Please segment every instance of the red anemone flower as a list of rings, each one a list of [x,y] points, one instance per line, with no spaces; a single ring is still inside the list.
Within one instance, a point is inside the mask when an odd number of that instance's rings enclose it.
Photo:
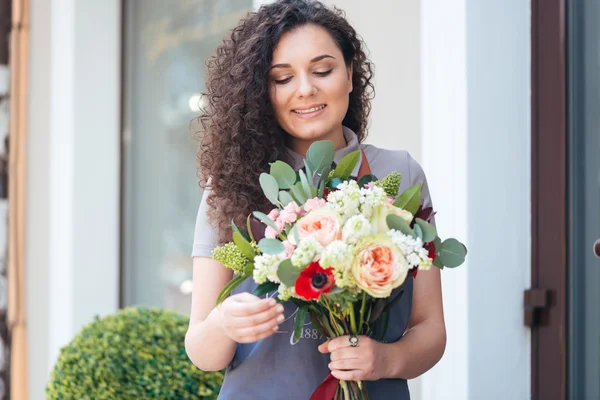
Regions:
[[[309,300],[317,300],[322,293],[329,293],[335,284],[335,278],[331,267],[323,269],[318,262],[312,262],[307,268],[302,271],[295,284],[295,290],[298,295]]]

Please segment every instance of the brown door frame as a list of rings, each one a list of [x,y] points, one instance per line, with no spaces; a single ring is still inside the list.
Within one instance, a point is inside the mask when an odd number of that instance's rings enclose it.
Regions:
[[[532,328],[531,359],[531,400],[567,399],[567,355],[566,346],[567,322],[567,118],[566,57],[566,0],[532,0],[531,7],[532,40],[531,75],[532,92],[531,107],[531,160],[532,259],[531,280],[532,288],[545,290],[545,306],[539,310]]]

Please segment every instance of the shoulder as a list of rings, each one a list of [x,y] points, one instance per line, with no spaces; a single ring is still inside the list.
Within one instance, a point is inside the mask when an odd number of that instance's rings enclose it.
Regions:
[[[409,183],[409,186],[426,181],[424,170],[416,159],[406,150],[395,150],[385,149],[369,144],[361,144],[361,148],[365,153],[370,165],[372,171],[379,179],[394,171],[400,172],[403,178],[403,182]]]

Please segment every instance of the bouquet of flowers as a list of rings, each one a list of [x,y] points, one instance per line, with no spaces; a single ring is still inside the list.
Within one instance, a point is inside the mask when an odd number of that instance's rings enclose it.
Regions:
[[[458,266],[463,263],[467,252],[466,247],[455,239],[440,240],[434,226],[429,223],[434,214],[431,208],[423,208],[421,204],[421,183],[411,187],[402,193],[398,193],[402,176],[394,171],[381,180],[369,173],[354,179],[350,176],[361,156],[361,150],[345,155],[333,169],[334,147],[331,141],[320,141],[311,144],[304,161],[305,166],[297,172],[285,162],[277,161],[270,165],[270,173],[261,174],[260,183],[266,197],[274,208],[267,214],[256,211],[249,215],[245,229],[232,223],[234,241],[214,249],[213,258],[234,270],[236,276],[222,291],[216,303],[221,303],[242,281],[252,277],[257,285],[254,295],[261,296],[277,290],[279,301],[291,301],[298,306],[294,326],[295,340],[299,339],[307,314],[319,333],[328,338],[350,335],[371,335],[376,322],[381,321],[384,334],[390,309],[402,296],[402,290],[391,293],[422,270]],[[369,399],[364,383],[360,381],[338,381],[330,375],[316,391],[328,391],[327,399]]]

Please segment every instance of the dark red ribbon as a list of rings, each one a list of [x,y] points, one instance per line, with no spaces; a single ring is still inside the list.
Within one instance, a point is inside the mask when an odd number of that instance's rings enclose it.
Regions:
[[[339,379],[335,378],[330,372],[328,375],[312,394],[309,400],[333,400],[339,383]]]

